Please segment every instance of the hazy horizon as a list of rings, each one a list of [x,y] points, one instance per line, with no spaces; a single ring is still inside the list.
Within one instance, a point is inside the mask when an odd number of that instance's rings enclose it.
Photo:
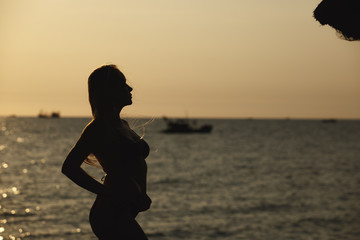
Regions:
[[[143,115],[139,116],[129,115],[124,114],[120,117],[127,119],[140,120],[161,120],[165,117],[171,119],[178,119],[201,120],[257,120],[310,120],[308,121],[315,120],[313,121],[322,120],[326,120],[349,121],[360,121],[360,118],[332,118],[310,117],[300,117],[296,118],[286,117],[260,117],[262,116],[256,117],[223,117],[219,116],[209,117],[202,117],[200,116],[196,117],[183,115],[183,116],[177,115],[172,116],[168,115],[156,116],[147,116]],[[38,115],[21,115],[12,114],[8,115],[0,115],[0,118],[39,118]],[[92,115],[60,115],[60,118],[66,119],[77,118],[85,118],[92,119]],[[52,118],[50,116],[46,119],[52,119],[56,120],[58,118]],[[51,114],[51,112],[46,112],[46,114]]]

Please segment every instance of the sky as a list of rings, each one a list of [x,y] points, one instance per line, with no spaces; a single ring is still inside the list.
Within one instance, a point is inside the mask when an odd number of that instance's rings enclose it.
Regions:
[[[322,0],[108,0],[0,0],[0,115],[36,116],[39,112],[61,111],[62,116],[91,116],[87,92],[87,78],[94,69],[104,64],[116,64],[125,75],[133,89],[133,105],[124,108],[124,117],[160,117],[251,118],[335,118],[360,119],[360,42],[350,42],[338,38],[334,29],[328,26],[322,26],[313,17],[313,11]]]

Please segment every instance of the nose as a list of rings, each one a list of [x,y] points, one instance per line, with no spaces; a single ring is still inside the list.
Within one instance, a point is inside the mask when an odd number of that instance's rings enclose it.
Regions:
[[[128,86],[129,92],[130,92],[134,89],[132,87]]]

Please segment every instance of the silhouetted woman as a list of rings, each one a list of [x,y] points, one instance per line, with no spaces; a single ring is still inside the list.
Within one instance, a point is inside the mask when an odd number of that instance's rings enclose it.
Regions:
[[[97,237],[102,240],[131,239],[142,240],[147,238],[135,218],[139,212],[147,210],[152,202],[146,193],[146,182],[147,166],[145,160],[149,153],[149,145],[131,129],[126,121],[120,118],[120,113],[123,107],[132,104],[131,88],[126,82],[126,78],[115,65],[106,65],[96,69],[88,78],[89,98],[93,116],[93,120],[85,127],[78,141],[68,155],[62,166],[62,172],[74,182],[80,186],[98,195],[90,211],[90,224]],[[106,174],[103,184],[90,177],[80,166],[84,161],[93,165],[98,161]],[[89,155],[95,156],[95,160],[89,158]]]

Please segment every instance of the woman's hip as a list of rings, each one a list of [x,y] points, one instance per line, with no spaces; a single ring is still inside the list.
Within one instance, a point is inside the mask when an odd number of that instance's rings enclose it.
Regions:
[[[135,218],[138,213],[133,207],[127,204],[123,203],[118,203],[114,200],[98,196],[95,201],[90,211],[89,219],[91,227],[93,231],[98,237],[113,233],[118,231],[123,232],[127,232],[127,226],[132,225],[136,223]]]

